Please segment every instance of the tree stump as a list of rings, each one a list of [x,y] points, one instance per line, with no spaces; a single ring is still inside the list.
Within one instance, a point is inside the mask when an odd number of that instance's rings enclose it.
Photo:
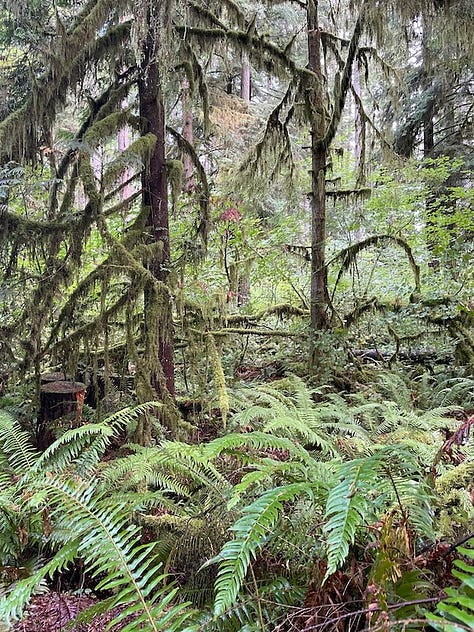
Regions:
[[[81,421],[83,404],[85,399],[86,385],[81,382],[61,381],[48,381],[40,387],[40,409],[38,417],[36,436],[36,444],[38,449],[44,451],[55,439],[55,430],[63,426],[73,427]]]
[[[70,382],[72,377],[61,371],[53,372],[41,375],[41,384],[44,384],[52,382],[65,382],[63,381]]]

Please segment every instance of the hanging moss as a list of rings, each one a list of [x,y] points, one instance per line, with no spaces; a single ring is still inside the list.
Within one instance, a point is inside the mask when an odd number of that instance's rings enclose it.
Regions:
[[[133,164],[148,165],[156,144],[156,136],[152,132],[138,138],[131,143],[128,148],[121,152],[117,159],[108,165],[103,177],[103,187],[109,187],[115,183],[122,174]]]
[[[79,163],[79,173],[85,192],[89,199],[89,203],[91,206],[94,214],[98,214],[102,206],[101,198],[97,189],[95,177],[93,169],[91,165],[89,156],[83,156]]]
[[[193,147],[182,135],[173,128],[167,126],[167,130],[176,140],[179,148],[190,158],[193,165],[196,170],[200,185],[199,198],[199,203],[201,214],[197,228],[197,232],[205,247],[207,246],[207,241],[211,223],[209,206],[210,191],[206,173],[200,161],[198,156]]]
[[[141,261],[144,268],[149,269],[156,260],[161,261],[163,257],[164,246],[163,241],[159,240],[148,244],[142,244],[138,245],[134,251],[134,256]]]
[[[0,207],[0,240],[10,241],[13,234],[16,242],[28,244],[33,240],[37,240],[49,236],[55,236],[59,238],[69,230],[69,223],[58,221],[47,222],[30,220],[15,213],[8,211],[5,207]]]
[[[326,196],[334,199],[334,203],[337,200],[350,198],[365,199],[370,198],[372,191],[372,189],[368,187],[359,187],[361,188],[350,189],[346,189],[326,190]]]
[[[284,167],[288,172],[288,178],[291,182],[295,168],[292,144],[288,128],[295,114],[295,110],[290,105],[298,90],[298,78],[293,78],[290,82],[284,96],[268,117],[264,132],[262,137],[238,168],[237,176],[242,182],[255,181],[260,181],[260,178],[267,179],[271,184]],[[256,175],[260,176],[255,179]]]
[[[127,108],[120,111],[112,113],[105,117],[95,121],[85,134],[84,139],[91,147],[95,147],[105,140],[109,140],[111,136],[127,124],[129,118],[130,112]]]
[[[401,238],[390,235],[375,235],[366,239],[340,251],[332,261],[341,261],[341,266],[333,289],[334,293],[342,276],[350,267],[355,261],[359,253],[370,247],[378,245],[385,242],[391,242],[397,245],[404,250],[408,259],[411,268],[413,272],[415,284],[415,292],[419,293],[421,288],[420,283],[420,269],[415,260],[411,249],[407,242]]]
[[[172,209],[175,213],[178,199],[182,191],[184,172],[184,166],[182,160],[166,160],[167,179],[171,189]]]
[[[207,339],[212,372],[214,381],[214,384],[218,394],[219,407],[221,412],[223,427],[226,428],[227,419],[230,409],[230,405],[226,385],[225,376],[222,365],[220,356],[214,337],[213,333],[207,332]]]

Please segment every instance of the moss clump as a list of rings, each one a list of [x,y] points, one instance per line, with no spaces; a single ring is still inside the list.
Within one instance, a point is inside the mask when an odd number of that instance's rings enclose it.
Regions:
[[[207,333],[207,339],[210,359],[214,382],[218,394],[219,406],[221,412],[223,427],[226,428],[227,419],[230,409],[229,399],[226,386],[225,375],[223,369],[219,352],[214,337],[211,333]]]

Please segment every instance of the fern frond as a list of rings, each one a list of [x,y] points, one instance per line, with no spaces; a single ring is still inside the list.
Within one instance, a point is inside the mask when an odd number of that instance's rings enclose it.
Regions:
[[[250,505],[244,508],[241,518],[231,528],[235,537],[226,543],[219,554],[204,566],[219,562],[219,570],[215,585],[216,591],[214,606],[214,613],[217,617],[227,610],[235,601],[252,559],[255,559],[257,551],[271,535],[274,527],[283,509],[283,503],[302,494],[311,495],[311,487],[306,483],[295,483],[285,486],[277,487],[266,492]]]
[[[156,632],[164,628],[178,632],[188,616],[187,604],[172,604],[177,588],[165,585],[165,576],[160,569],[160,564],[153,552],[154,543],[143,545],[140,541],[140,528],[131,524],[128,503],[123,499],[116,500],[96,493],[94,484],[89,482],[77,485],[69,481],[62,483],[53,477],[45,480],[44,485],[52,511],[52,520],[67,525],[67,530],[63,530],[62,536],[68,543],[62,546],[52,560],[30,578],[21,581],[14,587],[5,603],[1,605],[0,614],[7,620],[13,616],[19,616],[38,580],[58,569],[79,556],[83,558],[92,576],[101,577],[98,588],[116,593],[111,607],[121,606],[121,612],[114,622],[118,622],[129,615],[133,615],[133,624],[126,624],[122,630],[140,629],[142,623],[149,631]],[[62,537],[59,529],[55,534],[55,541]]]
[[[378,453],[369,458],[357,459],[342,465],[339,470],[340,481],[330,492],[327,500],[325,517],[326,523],[322,529],[326,536],[328,564],[325,580],[332,574],[347,557],[350,544],[354,543],[358,527],[367,520],[370,513],[370,493],[374,480],[382,466],[382,455]]]
[[[7,460],[10,466],[17,475],[21,475],[30,470],[36,462],[38,458],[38,454],[31,444],[30,437],[10,415],[0,409],[0,440],[1,450],[4,456]]]
[[[379,487],[380,491],[386,493],[387,501],[391,505],[388,509],[389,513],[397,509],[407,521],[414,533],[425,538],[433,541],[436,537],[433,526],[434,511],[433,513],[434,494],[425,481],[416,472],[410,472],[407,467],[401,472],[382,479]]]
[[[164,405],[160,402],[150,401],[134,406],[126,407],[112,414],[105,418],[103,423],[113,429],[114,433],[118,433],[122,430],[126,429],[129,425],[133,424],[140,416],[155,409],[159,409]]]
[[[51,500],[59,513],[67,510],[71,532],[80,540],[79,552],[84,558],[93,576],[106,576],[98,585],[98,589],[119,591],[113,605],[126,606],[116,621],[134,613],[135,630],[144,622],[148,630],[155,631],[162,629],[162,624],[167,620],[176,624],[181,620],[185,606],[173,607],[165,610],[174,597],[177,589],[169,586],[165,588],[159,586],[164,582],[165,577],[160,571],[160,565],[153,553],[154,543],[144,545],[140,543],[139,527],[129,524],[129,512],[123,510],[126,505],[123,501],[111,502],[108,497],[94,496],[94,487],[89,484],[75,488],[69,484],[60,484],[53,481],[49,484]],[[126,625],[124,630],[131,629]]]
[[[318,449],[323,457],[330,458],[340,453],[339,438],[349,435],[367,438],[367,432],[357,420],[363,409],[367,411],[373,408],[372,404],[356,407],[351,406],[341,397],[335,394],[325,395],[327,401],[315,404],[315,395],[321,396],[320,391],[315,391],[307,387],[301,379],[295,376],[290,377],[256,388],[254,396],[255,403],[235,415],[233,421],[245,426],[259,427],[264,432],[279,436],[285,436],[296,442]]]
[[[431,627],[442,632],[461,632],[474,629],[474,539],[471,539],[465,547],[458,547],[458,552],[470,561],[456,560],[454,563],[456,567],[451,573],[461,581],[460,586],[455,588],[450,587],[445,590],[447,597],[440,602],[437,607],[436,614],[426,614]]]
[[[32,575],[15,583],[4,598],[0,600],[0,621],[5,622],[21,618],[24,609],[30,600],[32,595],[45,578],[52,577],[56,572],[64,570],[77,557],[79,544],[78,539],[73,539],[68,543],[59,549],[53,558]]]
[[[474,378],[457,377],[443,380],[437,383],[430,391],[430,403],[434,403],[439,406],[462,406],[468,408],[474,406]]]
[[[70,467],[72,463],[78,460],[74,466],[85,473],[98,463],[106,448],[115,432],[113,428],[104,423],[92,423],[68,430],[54,441],[40,456],[30,471],[33,476],[42,470],[54,471],[58,473]]]
[[[213,459],[225,453],[236,454],[241,453],[250,448],[261,451],[266,450],[278,450],[287,451],[291,457],[309,465],[313,464],[314,460],[306,450],[289,439],[282,437],[277,437],[265,432],[256,431],[249,433],[235,433],[220,437],[210,442],[202,448],[202,456],[206,459]]]
[[[287,479],[298,478],[300,481],[306,479],[306,466],[301,463],[292,461],[286,462],[268,460],[269,462],[254,465],[254,470],[245,474],[240,481],[233,488],[233,494],[227,505],[229,510],[235,507],[241,500],[243,495],[246,493],[254,486],[262,487],[264,482],[273,482],[276,476],[283,476]]]
[[[136,453],[124,457],[118,458],[105,466],[101,472],[101,478],[106,489],[118,486],[124,490],[130,490],[154,488],[175,493],[184,498],[190,496],[190,488],[185,479],[173,476],[171,472],[164,471],[158,459],[157,452],[158,448],[152,447],[130,446]]]

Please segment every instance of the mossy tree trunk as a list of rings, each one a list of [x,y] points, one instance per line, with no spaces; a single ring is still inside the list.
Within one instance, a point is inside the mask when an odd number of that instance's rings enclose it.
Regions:
[[[147,236],[152,246],[152,254],[146,264],[157,281],[166,285],[169,273],[170,257],[168,190],[165,156],[165,113],[161,83],[161,76],[158,51],[160,46],[153,31],[151,25],[144,42],[141,78],[138,83],[139,109],[143,134],[152,133],[156,138],[156,143],[148,164],[143,170],[142,181],[142,205],[149,210],[147,222]],[[145,354],[158,354],[158,370],[152,369],[151,384],[161,399],[166,399],[163,392],[166,387],[172,397],[175,391],[174,378],[173,335],[170,294],[157,290],[158,286],[145,288],[145,305],[144,328],[146,345]],[[151,357],[148,361],[152,367],[156,364]],[[149,15],[148,19],[150,26],[154,17]]]
[[[315,338],[318,332],[326,328],[328,324],[327,310],[328,306],[327,273],[325,258],[326,226],[326,193],[325,178],[327,155],[326,146],[323,142],[326,130],[323,79],[321,64],[321,35],[318,23],[318,0],[308,0],[307,7],[308,51],[308,66],[315,76],[311,81],[307,91],[307,104],[310,120],[311,144],[311,176],[312,180],[311,203],[311,291],[310,302],[312,343],[310,353],[310,364],[314,364],[315,359]]]

